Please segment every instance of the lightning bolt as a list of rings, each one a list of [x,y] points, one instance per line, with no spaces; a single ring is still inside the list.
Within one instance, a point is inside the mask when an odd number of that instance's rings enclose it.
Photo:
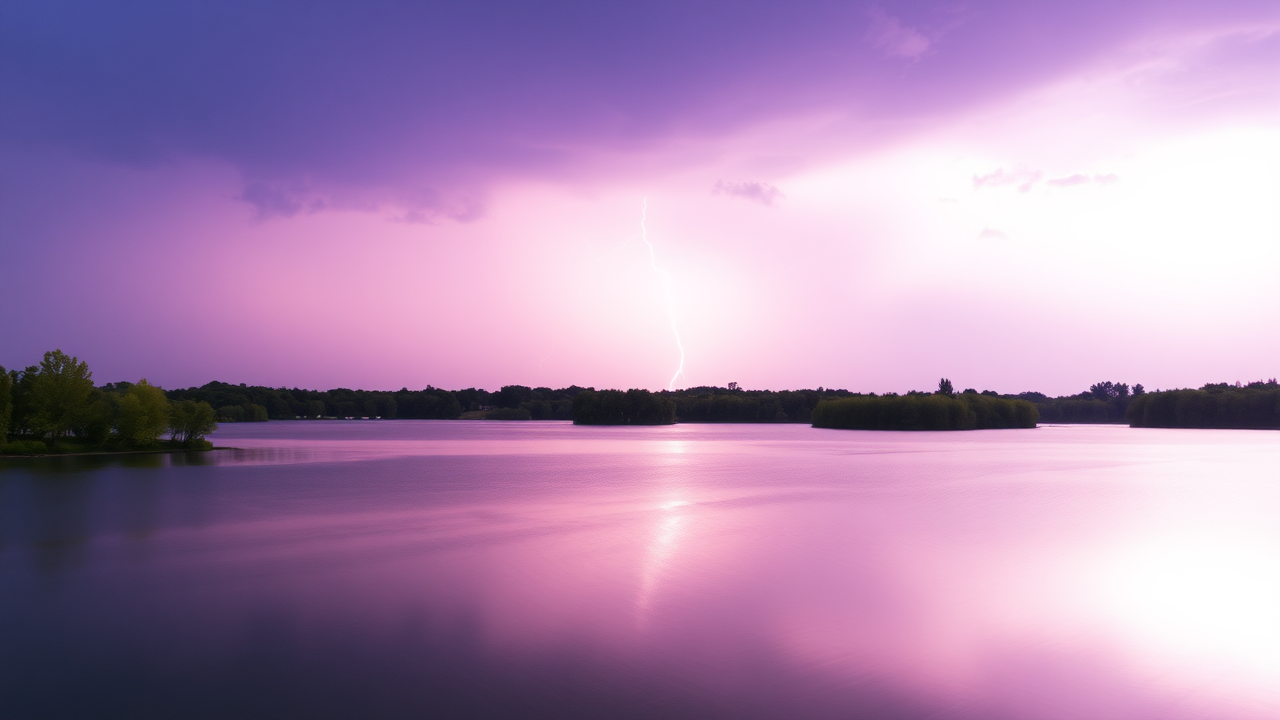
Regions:
[[[671,328],[680,354],[679,364],[668,385],[668,390],[674,390],[674,384],[678,378],[684,377],[683,369],[685,358],[685,353],[680,335],[676,324],[675,313],[675,305],[670,275],[657,265],[654,246],[648,239],[646,226],[647,210],[647,196],[642,202],[641,233],[642,240],[648,248],[652,269],[663,278],[669,319]]]

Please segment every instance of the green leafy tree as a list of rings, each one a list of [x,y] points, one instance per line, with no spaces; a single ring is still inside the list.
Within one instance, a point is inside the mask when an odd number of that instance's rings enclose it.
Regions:
[[[55,443],[68,436],[77,425],[81,424],[89,406],[94,387],[92,375],[86,363],[73,356],[69,356],[57,350],[45,353],[34,378],[31,389],[31,416],[30,425],[37,435],[48,435]]]
[[[154,445],[158,439],[169,427],[170,404],[162,390],[143,380],[132,386],[118,401],[117,431],[124,444],[135,447],[148,447]]]
[[[217,428],[214,408],[208,402],[189,400],[183,400],[173,403],[170,415],[169,428],[172,439],[188,446],[196,445]]]

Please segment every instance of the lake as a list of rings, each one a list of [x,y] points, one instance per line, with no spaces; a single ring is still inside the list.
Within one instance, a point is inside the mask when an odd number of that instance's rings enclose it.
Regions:
[[[224,425],[212,439],[234,449],[191,455],[11,460],[0,462],[0,718],[26,718],[1047,718],[1280,718],[1280,433],[1085,426],[951,433],[855,432],[786,425],[686,425],[627,428],[577,427],[564,423],[457,421],[275,421]]]

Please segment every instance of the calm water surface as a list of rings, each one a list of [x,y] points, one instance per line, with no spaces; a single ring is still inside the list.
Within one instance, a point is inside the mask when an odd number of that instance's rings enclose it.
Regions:
[[[407,718],[424,717],[687,718],[1210,718],[1224,720],[1280,718],[1280,433],[1079,427],[917,434],[828,431],[799,426],[684,425],[661,428],[581,428],[559,423],[359,421],[225,425],[214,440],[240,449],[191,456],[9,461],[0,466],[0,718]]]

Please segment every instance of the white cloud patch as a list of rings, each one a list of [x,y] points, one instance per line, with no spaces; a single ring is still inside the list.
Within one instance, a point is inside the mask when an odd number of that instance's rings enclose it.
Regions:
[[[1042,176],[1040,171],[1025,169],[1017,169],[1006,172],[1002,167],[993,172],[982,175],[973,175],[972,180],[974,188],[989,188],[1009,186],[1016,186],[1019,192],[1029,192]]]
[[[974,189],[1009,187],[1014,187],[1021,193],[1029,192],[1041,181],[1044,175],[1041,171],[1024,168],[1018,168],[1006,171],[1003,167],[987,174],[971,176]],[[1096,174],[1073,173],[1068,175],[1044,180],[1045,185],[1057,188],[1068,188],[1092,184],[1102,186],[1117,182],[1119,178],[1114,173]]]
[[[918,30],[904,24],[896,18],[878,9],[870,11],[871,22],[867,36],[868,43],[888,56],[914,60],[924,55],[930,48],[930,40]]]
[[[776,187],[767,183],[752,181],[735,182],[718,180],[713,189],[713,195],[727,195],[747,200],[768,207],[772,207],[780,200],[785,198],[784,194]]]
[[[994,228],[984,227],[979,236],[979,240],[991,240],[1004,241],[1009,239],[1008,235],[1002,231]]]

